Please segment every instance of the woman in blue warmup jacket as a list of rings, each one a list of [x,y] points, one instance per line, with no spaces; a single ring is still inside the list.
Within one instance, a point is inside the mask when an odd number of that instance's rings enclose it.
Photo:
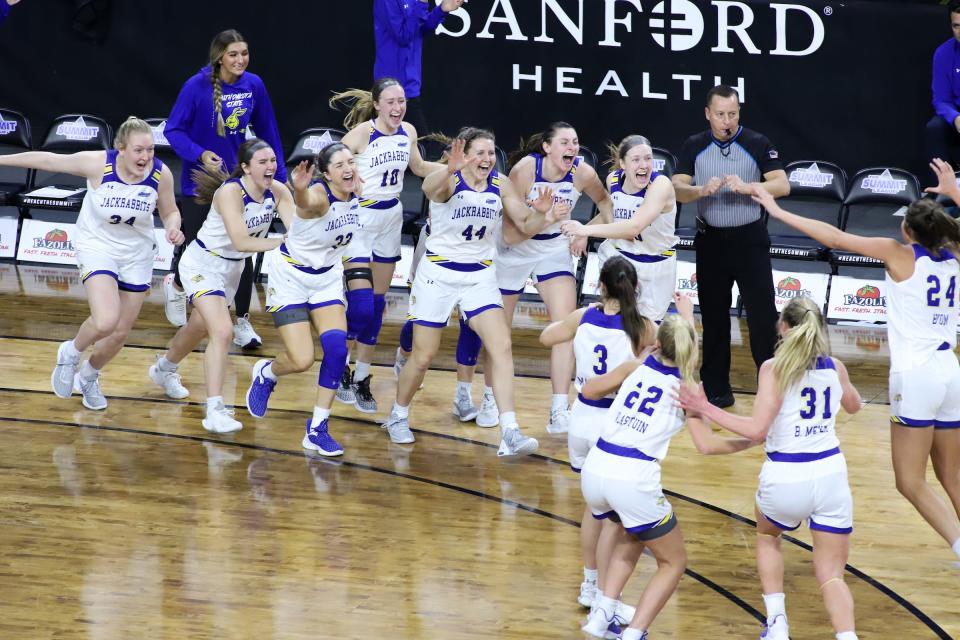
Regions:
[[[164,133],[176,153],[184,161],[181,182],[183,199],[181,203],[182,229],[186,239],[184,246],[194,239],[206,216],[209,206],[195,203],[196,187],[191,178],[193,169],[220,170],[229,174],[236,166],[238,149],[245,140],[248,126],[252,127],[256,136],[268,142],[277,156],[277,181],[286,182],[286,174],[279,132],[270,98],[260,77],[246,70],[249,63],[249,49],[245,39],[237,30],[229,29],[216,35],[210,45],[209,64],[187,80],[180,92],[167,121]],[[252,288],[253,261],[248,258],[235,300],[237,320],[234,341],[240,347],[257,347],[261,342],[247,320]],[[177,327],[186,323],[186,299],[177,272],[179,252],[165,281],[167,318]]]

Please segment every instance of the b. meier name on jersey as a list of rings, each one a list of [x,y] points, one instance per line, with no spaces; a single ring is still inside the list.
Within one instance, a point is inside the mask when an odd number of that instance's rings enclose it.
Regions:
[[[376,155],[371,161],[370,168],[374,168],[389,162],[396,162],[406,164],[409,162],[409,151],[397,150],[388,150]]]
[[[100,202],[101,208],[120,208],[133,211],[146,212],[152,212],[154,205],[147,201],[136,198],[130,198],[122,196],[108,196],[102,198]]]
[[[470,217],[478,217],[492,219],[496,219],[501,211],[495,208],[474,206],[457,207],[451,216],[451,219],[454,219]]]
[[[332,231],[351,225],[359,225],[359,218],[358,214],[352,213],[348,213],[330,221],[324,231]]]

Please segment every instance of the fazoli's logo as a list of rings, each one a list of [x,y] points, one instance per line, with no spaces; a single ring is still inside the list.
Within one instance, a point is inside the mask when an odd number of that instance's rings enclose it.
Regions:
[[[780,297],[789,299],[801,297],[810,297],[813,293],[809,290],[803,289],[801,281],[795,277],[789,276],[780,280],[776,286],[776,295]]]
[[[698,290],[697,274],[693,273],[689,278],[678,278],[678,289],[683,290],[694,291]]]
[[[870,307],[886,307],[886,298],[882,296],[879,288],[872,285],[864,285],[853,294],[846,294],[843,296],[845,305],[851,306]]]
[[[70,241],[66,230],[55,228],[49,231],[41,238],[34,238],[34,248],[59,251],[73,251],[74,249],[72,241]]]

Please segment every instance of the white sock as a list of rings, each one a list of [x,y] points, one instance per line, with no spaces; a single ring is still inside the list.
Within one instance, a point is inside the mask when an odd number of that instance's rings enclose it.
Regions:
[[[347,351],[345,362],[347,367],[349,368],[350,360],[350,355],[349,350]]]
[[[490,398],[494,398],[494,395],[492,387],[488,386],[484,386],[484,397],[489,396]]]
[[[315,426],[320,424],[330,416],[331,410],[315,406],[311,423],[311,426]]]
[[[471,383],[469,382],[457,381],[457,395],[460,396],[461,395],[469,397],[471,396]]]
[[[370,363],[363,362],[357,361],[354,376],[354,382],[359,382],[368,377],[369,375]]]
[[[960,557],[960,538],[959,538],[953,543],[952,548],[953,550],[958,557]]]
[[[82,380],[89,382],[95,380],[99,374],[100,370],[93,368],[90,364],[88,360],[83,363],[80,369],[79,374]]]
[[[853,631],[847,631],[841,632],[836,634],[836,640],[858,640],[857,634]]]
[[[397,403],[394,403],[391,413],[399,418],[407,418],[409,415],[409,406],[401,406]]]
[[[646,630],[641,630],[629,627],[624,629],[620,639],[625,640],[642,640],[644,634]]]
[[[265,366],[261,369],[261,375],[265,378],[276,382],[277,378],[272,369],[272,361]]]
[[[518,427],[516,416],[515,412],[511,411],[501,413],[499,418],[501,427],[504,429],[511,427]]]
[[[159,357],[157,361],[157,366],[159,370],[166,372],[175,372],[179,366],[177,364],[170,361],[166,358],[166,355]]]
[[[567,394],[552,394],[552,402],[551,411],[565,410],[568,409],[568,398]]]
[[[223,400],[222,396],[214,396],[212,397],[208,397],[206,401],[207,415],[208,415],[219,406],[223,404]]]
[[[76,348],[74,340],[69,340],[64,343],[64,349],[65,355],[73,359],[80,358],[81,352]]]
[[[612,615],[616,611],[617,605],[617,599],[608,597],[599,591],[594,602],[594,609],[603,609],[604,612]]]
[[[598,569],[590,569],[584,568],[583,570],[584,580],[591,582],[596,582],[598,578]]]
[[[772,623],[775,618],[779,615],[785,615],[785,593],[775,593],[773,594],[763,594],[763,599],[766,607],[768,624]]]

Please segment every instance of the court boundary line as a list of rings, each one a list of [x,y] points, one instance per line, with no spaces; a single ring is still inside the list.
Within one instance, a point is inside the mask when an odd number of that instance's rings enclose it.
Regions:
[[[845,570],[876,589],[906,610],[937,635],[942,640],[954,640],[936,622],[920,609],[888,586],[852,565],[846,563]],[[710,503],[664,488],[664,494],[728,517],[754,528],[757,524],[754,520]],[[478,446],[490,449],[497,449],[498,445],[454,435],[412,428],[415,433]],[[109,398],[133,401],[144,401],[165,404],[193,406],[205,406],[205,403],[159,398],[136,398],[125,396],[106,396]],[[241,446],[248,446],[244,443],[233,443],[229,441],[213,440],[199,436],[192,436],[145,431],[129,430],[134,433],[156,434],[160,435]],[[331,416],[337,419],[379,427],[382,425],[373,419],[348,416]],[[568,462],[542,454],[533,454],[526,457],[569,468]],[[784,540],[812,553],[813,546],[785,533],[780,535]],[[16,389],[0,386],[0,391],[39,394],[51,393],[34,389]],[[275,412],[293,413],[308,416],[311,412],[292,409],[274,409]],[[83,428],[112,429],[108,426],[84,425],[80,423],[63,423]],[[0,415],[0,421],[16,421],[17,419]],[[552,513],[549,517],[564,518]],[[58,424],[54,421],[39,421]],[[122,427],[114,430],[123,431]],[[704,580],[710,580],[702,576]]]

